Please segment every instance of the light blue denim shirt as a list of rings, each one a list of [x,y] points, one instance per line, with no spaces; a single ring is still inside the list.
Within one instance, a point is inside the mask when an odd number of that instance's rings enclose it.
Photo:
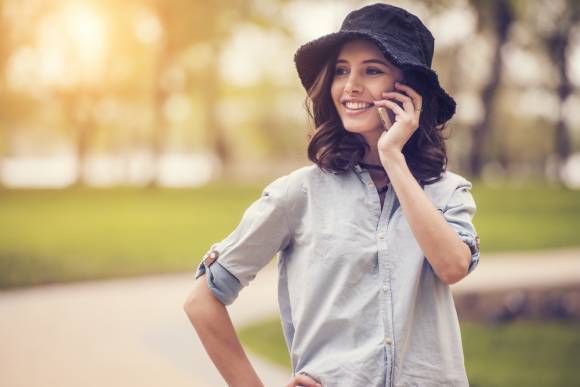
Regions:
[[[450,287],[439,279],[421,250],[399,205],[394,190],[389,186],[382,210],[377,190],[368,172],[357,164],[350,172],[338,174],[327,173],[312,165],[300,168],[271,182],[244,213],[238,226],[223,240],[212,245],[197,269],[195,279],[209,271],[208,285],[217,298],[225,305],[233,303],[239,293],[276,254],[279,274],[278,297],[284,334],[294,374],[304,373],[319,381],[325,387],[420,386],[468,386],[458,320]],[[424,186],[423,190],[449,224],[470,247],[472,256],[469,273],[479,262],[479,244],[472,221],[476,208],[470,189],[471,182],[447,170],[439,182]]]

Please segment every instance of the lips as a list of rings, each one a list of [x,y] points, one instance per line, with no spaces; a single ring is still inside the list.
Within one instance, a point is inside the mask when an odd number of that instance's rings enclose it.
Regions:
[[[350,115],[354,115],[362,113],[367,111],[373,107],[375,106],[372,102],[360,101],[342,101],[342,105],[344,106],[346,113]]]

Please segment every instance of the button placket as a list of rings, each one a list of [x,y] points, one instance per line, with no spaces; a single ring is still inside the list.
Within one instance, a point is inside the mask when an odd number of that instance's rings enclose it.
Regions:
[[[357,170],[359,170],[361,179],[367,187],[367,198],[368,204],[372,206],[374,212],[380,220],[381,209],[380,200],[376,187],[369,174],[368,171],[364,170],[359,167]]]
[[[378,267],[379,293],[379,311],[383,325],[383,340],[385,351],[386,367],[386,378],[389,382],[392,378],[392,369],[394,362],[394,354],[392,340],[392,304],[390,286],[390,271],[388,259],[387,230],[388,217],[393,204],[393,193],[391,189],[386,192],[385,201],[381,209],[380,198],[375,185],[370,176],[366,170],[360,170],[359,177],[366,186],[367,202],[377,216],[377,221],[375,234],[375,238],[378,257]],[[390,341],[389,345],[386,341]],[[390,382],[386,383],[390,386]]]
[[[383,340],[387,362],[386,363],[386,375],[389,386],[392,382],[394,362],[393,323],[393,309],[392,294],[390,290],[391,265],[389,262],[389,246],[387,238],[391,212],[394,205],[395,198],[393,190],[386,191],[385,201],[380,215],[379,226],[377,229],[377,241],[379,248],[379,258],[381,262],[380,279],[382,281],[381,294],[382,304],[384,333]]]

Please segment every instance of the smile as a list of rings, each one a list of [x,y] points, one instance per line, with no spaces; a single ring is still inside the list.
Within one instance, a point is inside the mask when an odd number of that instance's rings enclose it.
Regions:
[[[343,103],[343,106],[347,109],[345,109],[347,113],[352,114],[356,114],[361,113],[368,110],[369,109],[375,105],[371,103],[361,102],[352,102],[348,101]]]

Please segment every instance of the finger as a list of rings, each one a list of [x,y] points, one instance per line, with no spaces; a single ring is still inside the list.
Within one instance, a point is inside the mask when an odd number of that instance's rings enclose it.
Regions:
[[[405,110],[411,113],[415,111],[415,106],[414,102],[410,97],[397,92],[384,92],[383,94],[384,96],[393,98],[403,102],[403,106]]]
[[[411,87],[400,82],[396,82],[395,85],[396,88],[405,91],[413,100],[417,110],[421,110],[422,106],[422,96],[418,93],[412,88]]]
[[[414,100],[420,100],[422,99],[421,95],[417,93],[414,89],[407,85],[403,83],[399,82],[395,82],[395,87],[404,91]]]
[[[293,380],[293,386],[314,387],[321,387],[321,384],[320,384],[315,380],[305,375],[296,375]]]
[[[385,106],[392,110],[395,114],[402,115],[406,114],[407,112],[396,103],[392,101],[386,100],[381,100],[377,101],[374,101],[375,106]]]

